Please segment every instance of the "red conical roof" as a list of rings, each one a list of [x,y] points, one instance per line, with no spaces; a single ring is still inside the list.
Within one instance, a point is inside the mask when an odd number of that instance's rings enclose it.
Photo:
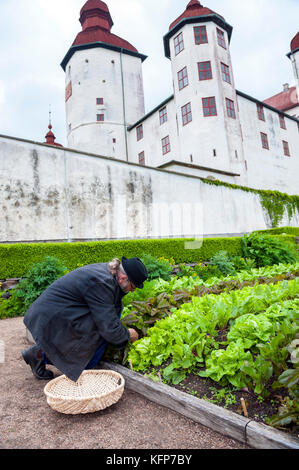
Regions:
[[[48,127],[49,131],[44,138],[46,138],[46,142],[44,142],[45,144],[52,145],[60,147],[62,147],[62,145],[58,143],[55,143],[55,140],[56,138],[54,134],[51,130],[52,129],[52,125],[50,123]]]
[[[115,35],[110,32],[113,23],[107,4],[100,0],[88,0],[81,9],[80,14],[80,18],[79,20],[82,26],[82,31],[77,36],[73,44],[73,46],[88,44],[96,42],[100,42],[126,49],[138,53],[138,50],[131,44],[127,41]]]
[[[208,8],[202,6],[200,2],[197,0],[191,0],[188,4],[185,11],[173,22],[171,24],[169,28],[169,30],[170,30],[183,19],[185,18],[189,18],[207,15],[215,14],[221,18],[224,19],[224,18]]]
[[[292,40],[291,43],[291,52],[292,52],[297,49],[299,48],[299,31]]]

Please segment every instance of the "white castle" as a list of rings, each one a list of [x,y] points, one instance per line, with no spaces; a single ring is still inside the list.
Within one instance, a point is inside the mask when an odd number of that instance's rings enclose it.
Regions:
[[[68,144],[69,148],[148,166],[228,182],[259,189],[274,189],[291,194],[298,194],[299,146],[299,32],[293,38],[288,56],[292,62],[296,86],[290,87],[286,83],[282,92],[262,102],[236,89],[230,53],[230,43],[233,29],[222,16],[201,5],[198,0],[191,0],[182,14],[170,24],[169,30],[163,39],[165,55],[171,62],[173,81],[173,93],[154,109],[145,115],[142,64],[146,57],[127,41],[111,33],[113,23],[107,4],[99,0],[88,0],[80,11],[81,30],[61,63],[66,75],[66,115]]]

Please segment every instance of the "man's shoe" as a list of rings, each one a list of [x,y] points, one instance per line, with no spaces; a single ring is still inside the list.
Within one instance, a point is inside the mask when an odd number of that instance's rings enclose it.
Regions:
[[[54,376],[53,371],[46,370],[45,363],[43,358],[41,349],[36,346],[32,346],[31,348],[22,351],[22,356],[24,360],[31,368],[32,372],[37,379],[44,380],[51,380]]]

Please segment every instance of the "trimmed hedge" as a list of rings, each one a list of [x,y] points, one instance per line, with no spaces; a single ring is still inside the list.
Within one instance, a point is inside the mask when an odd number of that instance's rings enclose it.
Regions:
[[[206,261],[212,258],[215,253],[222,250],[233,256],[237,255],[242,256],[242,237],[205,238],[200,249],[185,249],[185,242],[194,242],[194,239],[156,239],[85,242],[63,243],[34,243],[0,244],[0,279],[17,278],[23,277],[33,263],[42,261],[45,256],[52,256],[58,258],[70,271],[80,266],[100,262],[107,262],[114,258],[129,257],[143,257],[146,253],[156,257],[173,258],[176,263],[186,263]],[[295,245],[296,239],[295,235],[276,236],[283,241]]]
[[[285,233],[291,235],[299,236],[299,227],[282,227],[280,228],[276,228],[265,230],[261,230],[254,232],[256,233],[267,234],[272,235],[281,234]]]
[[[217,252],[224,249],[230,255],[242,255],[241,237],[234,237],[232,238],[210,238],[204,239],[202,247],[198,249],[185,249],[185,242],[194,242],[194,239],[156,239],[85,242],[63,243],[40,243],[0,244],[0,257],[1,261],[0,272],[0,279],[23,277],[33,263],[39,262],[46,256],[53,256],[62,261],[69,270],[76,269],[78,266],[100,262],[107,262],[114,258],[129,257],[141,257],[145,254],[150,254],[155,257],[174,258],[176,263],[185,263],[204,261],[209,259]]]

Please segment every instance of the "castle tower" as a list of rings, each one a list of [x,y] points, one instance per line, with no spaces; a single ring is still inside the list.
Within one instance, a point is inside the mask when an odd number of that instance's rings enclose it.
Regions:
[[[144,115],[144,97],[142,71],[142,62],[147,58],[138,52],[136,48],[125,40],[111,33],[113,22],[107,5],[102,0],[87,0],[80,12],[80,21],[82,28],[63,60],[61,65],[66,74],[66,117],[68,146],[75,149],[124,160],[128,160],[127,141],[127,127],[134,123]]]
[[[296,103],[298,107],[299,93],[299,31],[294,37],[291,42],[290,46],[291,50],[292,51],[286,55],[290,58],[290,59],[292,63],[294,74],[296,88],[297,92],[297,97],[294,92],[293,97],[294,105]],[[297,114],[299,115],[298,111],[297,109]]]
[[[191,0],[188,4],[185,11],[170,25],[168,33],[164,37],[165,56],[171,60],[176,108],[178,133],[179,137],[181,158],[183,162],[221,169],[236,175],[244,173],[244,155],[240,119],[229,46],[232,32],[232,28],[223,17],[208,8],[202,6],[198,0]]]

